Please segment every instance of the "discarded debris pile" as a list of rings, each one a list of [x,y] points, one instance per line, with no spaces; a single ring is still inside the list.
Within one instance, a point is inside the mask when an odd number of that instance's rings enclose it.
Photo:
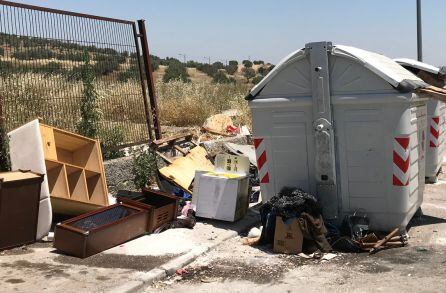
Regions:
[[[145,234],[159,233],[172,228],[193,228],[198,220],[195,216],[233,222],[243,218],[247,211],[251,194],[251,182],[255,182],[255,156],[249,147],[234,144],[232,148],[248,150],[251,161],[244,155],[230,155],[226,149],[215,156],[210,156],[206,150],[193,140],[193,135],[188,133],[151,141],[150,148],[163,162],[158,169],[157,185],[150,188],[144,188],[139,192],[119,190],[115,197],[108,193],[99,141],[41,123],[37,119],[9,132],[12,168],[30,170],[40,174],[20,171],[0,174],[0,218],[4,224],[12,218],[8,211],[12,210],[17,217],[20,213],[22,219],[17,220],[17,226],[2,224],[0,228],[3,234],[14,234],[11,229],[24,232],[16,237],[7,237],[0,241],[0,249],[12,247],[33,242],[47,236],[53,223],[53,213],[66,220],[56,225],[54,233],[54,246],[58,251],[74,256],[84,258],[108,249]],[[234,127],[229,116],[222,114],[209,120],[210,125],[219,121],[231,135],[239,133],[239,127]],[[259,194],[257,185],[257,199]]]
[[[273,197],[265,204],[260,208],[261,222],[264,228],[258,242],[260,244],[274,244],[274,251],[286,253],[314,252],[317,250],[324,252],[330,252],[332,249],[325,236],[327,232],[322,217],[322,210],[320,205],[315,197],[297,188],[284,187],[280,193]]]
[[[327,234],[327,238],[331,244],[334,250],[345,252],[362,252],[367,251],[374,253],[384,248],[402,247],[408,244],[408,239],[407,235],[398,235],[400,228],[395,228],[390,234],[379,237],[376,235],[382,235],[382,233],[374,232],[369,229],[369,220],[366,214],[358,212],[356,212],[351,215],[347,215],[342,222],[341,229],[339,229],[331,223],[326,223],[329,228]]]

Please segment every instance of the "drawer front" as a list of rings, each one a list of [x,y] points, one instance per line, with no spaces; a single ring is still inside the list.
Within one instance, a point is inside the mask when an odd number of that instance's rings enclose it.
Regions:
[[[41,134],[42,138],[42,142],[44,151],[45,159],[57,160],[57,156],[55,142],[53,130],[52,128],[46,126],[40,125]]]

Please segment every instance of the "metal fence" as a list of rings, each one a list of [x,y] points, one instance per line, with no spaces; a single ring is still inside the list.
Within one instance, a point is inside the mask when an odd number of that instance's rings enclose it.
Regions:
[[[100,116],[99,126],[101,139],[110,139],[121,140],[124,145],[146,141],[152,137],[150,110],[156,115],[156,106],[146,39],[138,40],[145,37],[145,30],[143,22],[139,23],[139,33],[135,22],[81,14],[15,3],[0,0],[0,98],[7,131],[38,117],[42,118],[44,123],[76,132],[81,118],[81,107],[84,96],[93,92],[85,93],[91,84],[97,97]],[[152,104],[147,100],[146,84],[147,85]],[[159,132],[159,127],[156,121],[155,126],[155,132]],[[146,71],[143,65],[148,66]]]

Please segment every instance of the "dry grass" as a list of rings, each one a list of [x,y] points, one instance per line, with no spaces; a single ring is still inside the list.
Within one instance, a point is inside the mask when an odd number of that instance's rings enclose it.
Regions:
[[[38,117],[42,118],[45,123],[69,130],[74,132],[80,119],[80,106],[83,93],[83,86],[81,81],[70,81],[59,75],[48,75],[32,73],[13,74],[0,78],[0,96],[3,100],[3,109],[7,124],[8,131]],[[139,140],[143,137],[147,137],[144,110],[141,95],[141,89],[140,84],[132,81],[124,83],[116,82],[114,78],[105,78],[96,80],[96,87],[99,97],[99,106],[102,117],[101,128],[121,127],[127,135],[125,139],[130,142]]]
[[[0,78],[0,96],[2,96],[8,131],[38,117],[42,117],[45,123],[73,131],[80,118],[80,105],[83,87],[80,81],[68,81],[63,77],[56,75],[51,76],[33,73],[15,74]],[[160,112],[161,123],[165,125],[190,127],[195,126],[201,126],[207,117],[228,109],[237,109],[240,114],[237,123],[251,125],[250,111],[244,98],[250,87],[246,84],[215,84],[203,81],[186,83],[179,81],[164,83],[158,80],[155,86],[157,93]],[[124,83],[115,81],[112,77],[96,80],[96,88],[99,95],[99,106],[102,116],[102,127],[121,127],[127,135],[126,141],[136,141],[146,139],[147,135],[140,84],[132,79]]]
[[[184,83],[180,81],[166,83],[158,82],[156,86],[161,119],[162,124],[178,126],[201,126],[207,117],[229,109],[237,109],[239,113],[239,121],[235,121],[242,124],[251,125],[251,116],[247,104],[244,98],[248,92],[249,88],[247,84],[217,84],[202,82],[192,83]]]

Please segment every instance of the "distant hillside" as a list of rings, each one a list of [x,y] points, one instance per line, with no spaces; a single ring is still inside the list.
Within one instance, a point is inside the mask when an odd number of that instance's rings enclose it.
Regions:
[[[186,65],[177,59],[168,57],[164,59],[155,56],[151,56],[152,67],[154,71],[154,77],[158,80],[168,81],[174,79],[178,79],[189,80],[193,82],[205,82],[228,83],[258,83],[275,65],[261,61],[250,62],[252,61],[245,60],[240,64],[234,60],[229,61],[227,65],[225,65],[221,62],[215,62],[211,64],[197,62],[192,60],[188,61]]]
[[[0,33],[0,74],[29,73],[60,74],[70,80],[79,80],[82,66],[88,61],[93,65],[96,76],[125,82],[131,79],[137,81],[139,78],[137,57],[135,53],[108,48],[103,48],[91,45],[90,46],[53,40],[10,35]],[[259,61],[244,60],[240,63],[233,59],[226,64],[216,62],[209,64],[189,60],[186,65],[175,58],[161,58],[151,54],[151,63],[155,78],[166,82],[179,79],[184,81],[216,83],[258,83],[274,66],[270,64]]]

